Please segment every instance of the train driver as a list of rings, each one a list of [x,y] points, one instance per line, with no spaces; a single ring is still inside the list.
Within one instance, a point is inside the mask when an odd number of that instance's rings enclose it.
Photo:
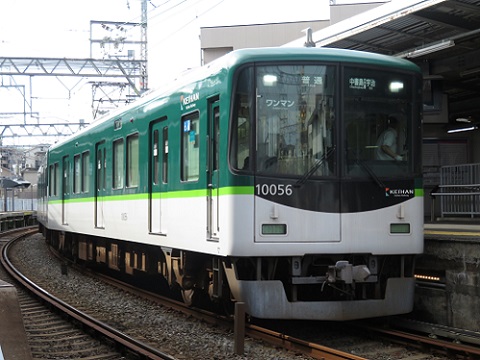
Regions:
[[[399,122],[397,118],[393,116],[388,116],[388,125],[387,129],[383,131],[377,139],[375,156],[377,160],[391,160],[402,161],[403,157],[399,154],[397,148],[398,148],[397,143],[398,134]]]

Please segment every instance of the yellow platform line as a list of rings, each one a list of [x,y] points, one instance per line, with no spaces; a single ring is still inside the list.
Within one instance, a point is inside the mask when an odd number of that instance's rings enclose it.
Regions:
[[[425,230],[424,233],[426,235],[444,235],[463,236],[480,236],[480,232],[473,232],[453,231],[449,231],[431,230]]]

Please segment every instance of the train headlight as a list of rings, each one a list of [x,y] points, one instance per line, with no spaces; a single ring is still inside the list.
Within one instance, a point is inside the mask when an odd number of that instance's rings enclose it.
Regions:
[[[395,93],[397,93],[403,90],[404,86],[403,82],[397,81],[393,81],[389,84],[389,88],[390,92]]]
[[[272,75],[268,74],[263,76],[263,85],[266,86],[275,86],[277,82],[277,77],[276,75]]]

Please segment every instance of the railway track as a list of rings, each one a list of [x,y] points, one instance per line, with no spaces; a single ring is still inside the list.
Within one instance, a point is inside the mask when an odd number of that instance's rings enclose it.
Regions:
[[[219,359],[236,358],[240,359],[261,358],[257,356],[252,357],[253,347],[249,338],[260,339],[276,347],[288,350],[286,357],[277,356],[278,359],[289,359],[291,354],[294,359],[304,359],[308,358],[319,359],[384,359],[387,354],[389,359],[450,359],[454,357],[461,359],[466,358],[471,354],[471,358],[476,358],[475,352],[471,351],[461,344],[444,342],[437,346],[444,353],[438,356],[433,356],[430,351],[412,350],[414,344],[430,344],[428,349],[432,349],[432,338],[426,335],[424,343],[418,336],[414,338],[406,331],[401,331],[396,335],[399,345],[392,345],[393,328],[388,329],[390,340],[383,342],[378,340],[379,336],[374,327],[369,325],[370,336],[365,337],[367,330],[358,330],[356,334],[362,334],[358,339],[352,340],[355,336],[343,329],[347,327],[340,325],[328,326],[325,332],[318,332],[319,327],[325,327],[325,323],[298,322],[299,326],[305,328],[303,332],[297,334],[293,329],[298,325],[286,322],[283,329],[276,329],[267,325],[250,323],[246,323],[247,345],[247,351],[245,355],[233,355],[231,346],[225,345],[222,351],[213,349]],[[212,326],[215,333],[225,332],[222,327],[233,328],[230,320],[204,312],[189,308],[185,309],[181,304],[170,299],[161,299],[155,294],[139,290],[123,284],[120,291],[133,293],[137,296],[141,296],[149,302],[162,302],[163,306],[180,311],[187,313],[187,318],[195,318],[202,323],[208,322],[211,330]],[[183,334],[187,342],[197,337],[196,333],[205,332],[205,330],[195,330],[197,324],[193,324],[191,334]],[[144,334],[137,335],[152,346],[156,348],[155,342]],[[118,319],[116,324],[126,332],[139,332],[139,330],[132,331],[125,329],[125,325]],[[111,320],[115,315],[102,314],[104,315],[95,314],[96,318],[103,316],[105,321]],[[191,358],[200,359],[200,354],[196,357],[188,357],[183,350],[178,358],[183,359]],[[231,341],[232,333],[227,330],[226,335],[230,340],[219,340],[226,343]],[[403,338],[410,336],[410,340],[398,340],[401,332],[405,333]],[[89,306],[77,304],[76,307],[87,308]],[[386,330],[382,326],[378,326],[380,330]],[[55,267],[60,268],[59,261]],[[306,331],[310,336],[304,336]],[[334,330],[337,326],[340,330]],[[421,348],[426,345],[419,345]],[[178,356],[179,352],[174,354]]]
[[[123,359],[123,356],[111,347],[103,344],[86,333],[70,322],[65,320],[62,316],[54,312],[46,306],[26,293],[22,293],[19,297],[19,301],[24,321],[25,329],[28,335],[29,343],[33,359],[51,358],[76,359],[86,358],[93,359]]]
[[[469,331],[465,331],[432,324],[421,323],[400,317],[394,317],[387,319],[378,319],[341,323],[335,323],[327,324],[328,332],[322,334],[316,331],[316,327],[321,327],[322,323],[316,322],[309,324],[300,331],[289,331],[290,336],[285,335],[286,343],[292,338],[300,338],[307,344],[316,344],[321,343],[331,348],[340,349],[344,352],[355,354],[368,359],[384,359],[388,355],[387,359],[449,359],[480,359],[480,334]],[[275,328],[276,325],[264,325]],[[323,336],[323,340],[318,338]]]
[[[325,347],[320,346],[312,347],[313,344],[308,344],[296,339],[287,339],[283,334],[270,331],[254,325],[247,324],[247,335],[252,337],[261,339],[266,342],[271,343],[278,347],[288,347],[296,352],[289,353],[293,358],[302,359],[298,354],[300,352],[310,354],[302,358],[341,359],[345,359],[360,360],[360,357]],[[142,291],[142,296],[149,301],[161,302],[162,304],[175,309],[184,311],[188,317],[195,317],[199,319],[203,322],[208,322],[217,326],[227,327],[231,326],[231,322],[214,314],[210,314],[207,312],[189,308],[185,308],[178,302],[156,296],[148,292]],[[120,285],[114,280],[107,280],[111,283],[116,283],[115,286],[120,287],[122,291],[129,291],[139,295],[138,289],[134,289],[125,284]],[[282,351],[278,349],[273,351],[281,355],[276,358],[283,359],[289,359],[289,355],[282,357]],[[230,354],[224,357],[218,356],[219,359],[232,357],[236,355]],[[248,355],[238,355],[238,358],[252,358]],[[227,336],[231,338],[231,332],[223,330]],[[60,267],[60,261],[55,267]],[[92,310],[84,310],[87,312],[92,312]],[[110,316],[103,314],[104,318]],[[179,357],[182,359],[190,357]],[[68,312],[72,312],[71,308]],[[61,308],[65,307],[62,304]],[[96,317],[100,316],[97,313]]]
[[[151,348],[141,342],[126,335],[62,301],[24,276],[13,264],[8,257],[9,247],[16,239],[24,237],[36,232],[36,228],[22,231],[12,232],[1,237],[5,242],[5,237],[11,237],[10,241],[3,246],[1,261],[4,268],[12,279],[23,286],[28,292],[21,290],[19,294],[19,301],[32,354],[34,359],[84,359],[95,360],[126,359],[125,354],[130,358],[155,359],[166,359],[173,360],[173,357],[156,349]]]
[[[451,329],[445,326],[441,326],[425,323],[422,325],[414,321],[409,321],[405,319],[399,319],[398,323],[392,322],[389,327],[373,323],[372,325],[361,324],[359,326],[363,331],[370,332],[389,341],[393,341],[423,350],[428,349],[431,353],[440,354],[449,359],[480,359],[480,347],[478,347],[480,340],[479,333],[475,334],[458,329]]]
[[[302,353],[313,359],[330,360],[366,360],[356,355],[313,343],[311,343],[292,337],[287,336],[283,333],[270,330],[266,328],[252,324],[245,323],[245,334],[249,337],[263,341],[278,347],[286,349],[295,353]],[[78,271],[92,275],[111,285],[139,296],[149,301],[153,301],[163,306],[174,309],[181,312],[190,317],[194,317],[213,326],[218,326],[228,330],[232,330],[232,318],[223,316],[201,309],[188,307],[182,302],[143,290],[110,277],[99,274],[93,274],[88,270],[71,263],[69,264]],[[236,339],[236,341],[244,341],[242,340]]]

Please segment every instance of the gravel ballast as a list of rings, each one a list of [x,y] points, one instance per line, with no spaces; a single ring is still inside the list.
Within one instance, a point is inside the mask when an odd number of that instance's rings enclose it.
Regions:
[[[67,275],[62,274],[61,264],[49,251],[41,233],[37,234],[17,243],[13,248],[15,263],[32,281],[43,284],[47,291],[62,299],[66,302],[90,314],[94,313],[98,319],[129,335],[142,339],[146,343],[172,355],[179,359],[284,359],[302,360],[311,358],[276,348],[250,338],[245,338],[245,350],[243,355],[235,355],[233,333],[207,324],[201,321],[141,298],[70,269]]]

